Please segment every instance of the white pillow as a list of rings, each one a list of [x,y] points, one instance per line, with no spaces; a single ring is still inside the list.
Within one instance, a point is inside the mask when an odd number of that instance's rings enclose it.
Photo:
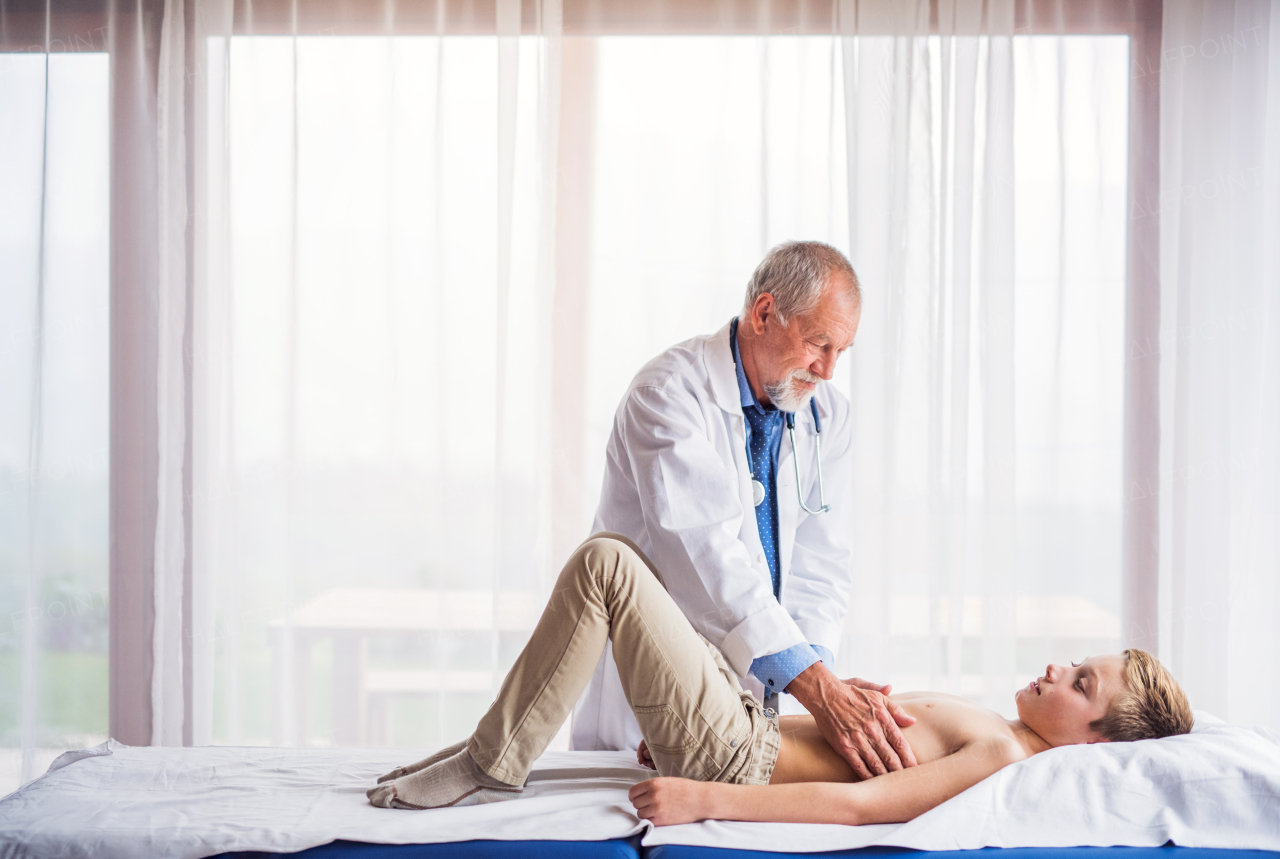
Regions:
[[[1115,845],[1156,846],[1171,841],[1181,846],[1280,850],[1280,745],[1268,730],[1229,725],[1207,713],[1198,712],[1192,734],[1155,740],[1060,747],[1003,770],[915,822],[930,830],[940,824],[965,834],[955,839],[958,846],[1024,846]]]

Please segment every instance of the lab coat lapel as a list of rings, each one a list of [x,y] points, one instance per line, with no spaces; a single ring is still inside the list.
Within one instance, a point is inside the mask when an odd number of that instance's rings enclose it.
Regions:
[[[741,402],[736,369],[730,344],[730,334],[731,320],[707,340],[703,353],[703,360],[710,383],[711,396],[716,405],[726,412],[737,415],[740,425],[744,421],[742,414]],[[738,430],[743,434],[743,445],[745,445],[745,430],[741,425]]]
[[[749,466],[746,453],[746,422],[743,414],[736,370],[730,344],[730,321],[704,343],[703,361],[709,382],[711,399],[724,413],[730,439],[732,460],[737,471],[740,500],[744,514],[740,537],[747,546],[753,563],[767,580],[769,574],[755,517]]]
[[[740,411],[737,416],[728,416],[734,440],[735,452],[734,457],[738,475],[740,501],[744,512],[740,536],[747,547],[754,566],[763,578],[767,581],[769,577],[768,567],[765,560],[757,523],[749,468],[746,457],[745,420]]]

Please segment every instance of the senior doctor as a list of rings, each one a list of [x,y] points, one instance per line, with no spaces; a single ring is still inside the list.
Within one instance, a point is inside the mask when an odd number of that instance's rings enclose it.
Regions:
[[[886,697],[888,688],[857,679],[842,681],[831,672],[850,593],[851,430],[849,402],[829,384],[838,358],[853,342],[860,319],[861,292],[853,267],[838,250],[818,242],[792,242],[773,248],[751,276],[742,313],[716,333],[681,342],[647,363],[634,378],[615,415],[594,532],[618,532],[632,539],[662,571],[664,584],[696,630],[719,649],[744,687],[775,712],[786,692],[811,712],[825,737],[862,779],[916,764],[900,729],[915,721]],[[609,648],[575,709],[571,743],[579,750],[638,748],[643,738],[627,704]]]

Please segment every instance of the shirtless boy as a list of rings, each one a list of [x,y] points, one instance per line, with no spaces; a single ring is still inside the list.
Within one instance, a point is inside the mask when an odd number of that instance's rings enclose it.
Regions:
[[[506,677],[499,695],[468,740],[385,775],[367,793],[373,805],[418,809],[474,804],[518,796],[534,762],[560,728],[587,682],[608,639],[612,639],[622,685],[646,740],[637,755],[660,776],[633,786],[629,795],[640,817],[661,825],[709,819],[860,824],[907,821],[952,797],[1006,766],[1058,745],[1154,738],[1189,732],[1193,719],[1184,693],[1160,663],[1141,650],[1090,658],[1070,667],[1054,666],[1015,695],[1019,718],[1011,722],[960,697],[927,692],[892,695],[891,700],[917,721],[903,730],[919,765],[859,782],[847,763],[827,744],[811,716],[774,716],[743,690],[717,650],[698,635],[662,587],[659,574],[629,541],[616,535],[597,535],[583,544],[565,566],[534,634]]]

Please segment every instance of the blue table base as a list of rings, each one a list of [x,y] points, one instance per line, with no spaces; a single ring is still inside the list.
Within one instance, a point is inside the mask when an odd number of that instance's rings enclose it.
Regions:
[[[392,845],[339,841],[288,855],[305,859],[778,859],[783,856],[801,856],[813,859],[911,859],[900,854],[917,854],[918,859],[1280,859],[1280,852],[1207,848],[1154,847],[991,848],[965,851],[915,851],[904,848],[876,847],[803,854],[674,845],[641,848],[637,839],[593,842],[571,841],[476,841],[415,845]],[[212,859],[245,859],[283,855],[257,852],[224,853]]]
[[[222,853],[211,859],[255,859],[285,855],[302,859],[639,859],[639,838],[629,840],[587,841],[475,841],[429,844],[392,845],[345,841],[338,841],[290,854],[279,854],[256,852]]]

